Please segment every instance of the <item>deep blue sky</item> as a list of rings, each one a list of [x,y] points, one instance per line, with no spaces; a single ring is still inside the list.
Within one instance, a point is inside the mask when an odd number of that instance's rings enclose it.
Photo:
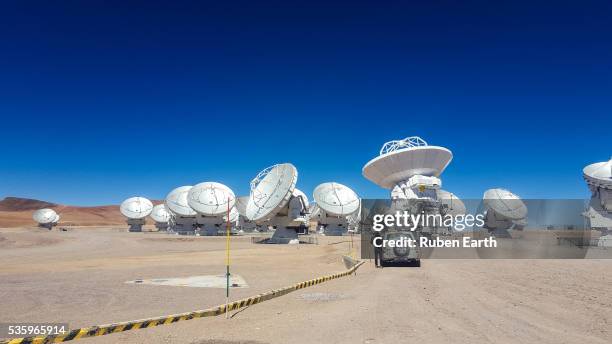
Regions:
[[[248,193],[248,183],[260,169],[278,162],[292,162],[299,170],[298,186],[310,196],[317,183],[334,180],[349,185],[364,197],[387,197],[389,193],[361,177],[361,168],[389,140],[414,135],[452,150],[455,158],[442,176],[443,187],[463,198],[480,198],[486,188],[503,186],[526,198],[585,198],[588,194],[580,173],[585,165],[612,157],[612,8],[609,1],[552,2],[548,3],[436,1],[410,2],[280,2],[264,4],[256,1],[167,4],[81,1],[69,2],[42,2],[6,1],[0,11],[0,196],[18,196],[81,205],[120,203],[127,196],[138,195],[160,199],[173,187],[205,181],[222,181],[239,194]]]

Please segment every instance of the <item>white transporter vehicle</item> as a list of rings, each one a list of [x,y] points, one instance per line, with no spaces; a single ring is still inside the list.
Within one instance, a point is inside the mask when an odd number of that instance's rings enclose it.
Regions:
[[[526,206],[519,196],[505,189],[496,188],[485,191],[483,196],[484,216],[484,228],[498,238],[511,238],[510,230],[523,230],[527,223],[527,215],[528,211]]]
[[[352,216],[359,212],[360,204],[360,200],[356,193],[348,187],[339,183],[331,182],[318,185],[313,192],[313,197],[316,203],[311,209],[310,220],[317,222],[317,228],[322,229],[325,235],[332,236],[340,236],[348,231],[350,220]]]
[[[33,214],[33,220],[38,223],[38,227],[45,228],[51,230],[53,226],[56,226],[60,219],[60,217],[53,209],[46,208],[37,210]]]
[[[165,206],[172,214],[169,227],[169,230],[178,234],[195,234],[196,228],[196,217],[197,213],[189,206],[187,199],[188,192],[193,186],[182,186],[172,190],[166,197],[165,202]]]
[[[160,231],[167,231],[169,224],[171,220],[171,213],[169,212],[164,204],[159,204],[154,206],[151,212],[150,217],[154,220],[156,228]]]
[[[407,212],[411,214],[436,215],[441,215],[444,210],[444,205],[438,197],[442,182],[439,177],[446,168],[452,159],[452,152],[446,148],[438,146],[431,146],[419,137],[414,136],[399,140],[389,141],[383,145],[378,156],[367,163],[363,168],[362,172],[365,178],[386,189],[391,190],[391,204],[388,211],[393,214],[397,212]],[[396,228],[389,228],[382,234],[384,239],[396,240],[401,238],[418,240],[418,236],[444,235],[447,230],[439,223],[425,225],[419,225],[416,231],[409,231],[402,227]],[[416,247],[385,247],[383,251],[383,262],[409,261],[420,265],[421,251]]]
[[[588,204],[587,210],[583,214],[587,221],[589,228],[600,231],[602,235],[599,240],[598,246],[612,247],[612,158],[609,161],[596,163],[586,166],[583,170],[583,176],[588,186],[591,193],[591,198]]]
[[[218,235],[220,231],[225,231],[227,223],[227,215],[233,209],[236,200],[233,191],[228,187],[220,183],[214,182],[203,182],[192,187],[189,191],[187,197],[187,201],[190,207],[198,213],[196,220],[199,230],[199,234],[210,236]],[[234,209],[234,217],[236,211]]]
[[[150,215],[153,209],[153,205],[151,201],[146,198],[142,197],[131,197],[122,202],[120,206],[120,210],[123,215],[128,219],[127,222],[129,226],[129,232],[142,232],[142,227],[146,222],[146,217]]]
[[[251,182],[251,190],[246,210],[246,215],[249,220],[258,223],[268,222],[274,229],[274,233],[267,243],[285,244],[290,243],[299,243],[298,234],[307,231],[307,219],[308,201],[304,194],[295,188],[297,180],[297,169],[290,162],[271,166],[260,172]]]

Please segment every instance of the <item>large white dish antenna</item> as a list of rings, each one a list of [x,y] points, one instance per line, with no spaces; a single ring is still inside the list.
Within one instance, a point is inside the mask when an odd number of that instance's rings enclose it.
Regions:
[[[379,156],[369,161],[363,168],[362,172],[365,178],[386,189],[391,189],[400,182],[407,180],[414,175],[433,176],[438,177],[445,169],[452,159],[452,152],[446,148],[437,146],[429,146],[425,141],[418,137],[410,137],[400,140],[387,142],[382,148]]]
[[[287,204],[293,194],[297,180],[297,169],[291,163],[284,163],[269,167],[260,172],[251,182],[251,190],[248,203],[246,209],[246,214],[247,218],[253,221],[266,220],[272,217]]]
[[[445,205],[447,210],[447,214],[454,215],[452,216],[459,215],[466,215],[467,211],[466,207],[463,201],[460,200],[455,194],[445,190],[439,189],[436,191],[438,200],[440,201],[441,205]]]
[[[507,190],[497,188],[499,189],[490,189],[485,192],[483,198],[485,209],[493,210],[497,214],[502,217],[511,220],[518,220],[525,219],[528,211],[526,206],[520,197]]]
[[[228,209],[234,208],[235,200],[235,196],[232,190],[228,187],[220,183],[212,182],[203,182],[192,187],[188,192],[187,199],[189,206],[198,213],[207,216],[214,216],[227,215]]]
[[[166,207],[172,212],[180,216],[195,216],[197,215],[196,211],[189,206],[187,198],[189,190],[193,187],[191,186],[181,186],[173,190],[166,196],[165,203]]]
[[[594,186],[608,189],[612,189],[612,159],[608,160],[610,161],[596,163],[586,166],[583,170],[583,175],[587,183]]]
[[[346,216],[358,211],[360,204],[359,198],[353,190],[342,184],[333,182],[321,183],[316,187],[313,193],[313,197],[317,205],[327,213],[334,216]]]
[[[40,224],[48,224],[55,223],[60,220],[59,219],[59,215],[53,210],[48,208],[43,208],[45,209],[40,209],[35,211],[33,214],[33,220]]]
[[[120,210],[123,215],[129,219],[142,219],[149,215],[153,209],[153,205],[151,201],[143,197],[131,197],[122,202],[120,206]]]
[[[164,204],[159,204],[155,206],[154,206],[150,215],[150,216],[155,222],[160,223],[168,223],[170,219],[171,216],[166,207]]]

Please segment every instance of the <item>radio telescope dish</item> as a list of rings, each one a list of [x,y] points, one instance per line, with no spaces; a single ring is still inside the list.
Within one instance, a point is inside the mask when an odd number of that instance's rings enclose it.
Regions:
[[[527,215],[527,208],[524,203],[520,198],[520,197],[505,189],[489,189],[484,193],[483,200],[486,209],[494,211],[497,218],[502,218],[515,221],[525,219]]]
[[[155,222],[160,223],[168,223],[170,219],[171,216],[164,204],[159,204],[155,206],[154,206],[150,215],[150,216]]]
[[[188,193],[192,186],[181,186],[171,191],[166,197],[165,204],[167,208],[172,212],[180,216],[195,217],[197,213],[189,206],[187,197]]]
[[[608,160],[610,161],[596,163],[586,166],[583,170],[583,174],[584,178],[588,184],[593,186],[600,187],[608,189],[612,189],[612,159]]]
[[[466,215],[467,211],[465,204],[453,193],[449,192],[445,190],[439,189],[437,192],[437,197],[441,204],[446,210],[446,214],[454,215]]]
[[[251,190],[248,203],[246,209],[246,217],[252,221],[267,220],[272,217],[288,203],[293,194],[297,180],[297,169],[291,163],[284,163],[271,166],[260,172],[251,182]]]
[[[43,208],[45,209],[40,209],[35,211],[33,214],[33,220],[39,224],[40,225],[50,225],[59,221],[59,216],[54,210],[47,208]]]
[[[220,183],[212,182],[204,182],[194,186],[188,191],[187,199],[189,206],[198,213],[207,216],[217,216],[226,215],[229,208],[233,208],[235,203],[235,196],[232,190],[228,187]]]
[[[588,224],[591,229],[602,230],[606,233],[612,228],[612,158],[609,161],[596,163],[589,165],[583,169],[583,175],[585,180],[588,185],[591,192],[591,199],[589,203],[587,211],[583,215],[587,218]]]
[[[122,202],[120,206],[120,210],[123,215],[129,219],[143,219],[150,214],[153,208],[151,201],[143,197],[131,197]]]
[[[313,197],[317,205],[328,214],[334,216],[346,216],[355,212],[359,209],[360,203],[359,198],[353,190],[342,184],[333,182],[321,183],[316,187],[313,193]]]
[[[408,180],[411,177],[417,175],[438,177],[445,169],[452,159],[452,155],[451,151],[443,147],[435,146],[429,146],[425,141],[415,136],[406,138],[402,140],[391,141],[384,144],[380,151],[379,156],[369,161],[363,168],[362,172],[365,178],[386,189],[391,189],[400,182]]]

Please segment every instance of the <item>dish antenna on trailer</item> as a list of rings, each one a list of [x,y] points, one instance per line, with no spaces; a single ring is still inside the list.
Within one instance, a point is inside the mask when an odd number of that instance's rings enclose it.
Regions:
[[[589,228],[601,231],[603,235],[599,242],[599,246],[612,246],[612,210],[612,158],[609,161],[596,163],[586,166],[583,170],[583,176],[591,192],[591,197],[587,209],[583,215],[586,217]]]
[[[284,163],[271,166],[260,172],[251,182],[251,189],[246,209],[246,215],[249,220],[257,223],[268,222],[276,229],[273,235],[268,241],[270,243],[299,243],[298,233],[307,229],[307,210],[308,201],[303,193],[295,188],[298,174],[296,167],[289,163]]]
[[[198,214],[197,219],[197,223],[200,228],[200,233],[207,235],[217,235],[220,230],[224,232],[226,230],[225,225],[227,222],[227,217],[228,209],[233,209],[235,202],[235,196],[232,190],[228,187],[220,183],[212,182],[203,182],[192,187],[187,194],[187,201],[190,207]]]
[[[171,217],[171,215],[164,204],[159,204],[154,206],[150,215],[150,216],[155,222],[156,228],[157,226],[158,231],[167,231]]]
[[[196,217],[197,213],[189,206],[187,199],[188,192],[193,186],[182,186],[174,189],[166,196],[165,203],[166,208],[170,211],[172,215],[169,227],[170,230],[178,234],[195,234],[196,228]]]
[[[33,213],[33,220],[38,223],[38,227],[45,228],[51,230],[53,226],[57,225],[59,221],[60,217],[54,210],[48,208],[45,208],[37,210]]]
[[[428,145],[426,141],[417,136],[413,136],[400,140],[396,140],[385,143],[379,152],[379,156],[369,161],[363,168],[362,172],[364,177],[383,188],[391,190],[391,206],[389,211],[393,213],[397,211],[406,211],[412,214],[439,214],[441,205],[438,199],[438,190],[442,187],[442,182],[439,177],[449,164],[453,156],[451,151],[444,147]],[[434,233],[446,229],[435,227],[418,228],[422,234],[430,235]]]
[[[498,188],[485,191],[483,198],[484,213],[485,217],[485,222],[483,227],[487,229],[497,237],[504,238],[512,238],[508,230],[522,230],[527,224],[527,218],[528,210],[526,206],[519,196],[505,189]]]
[[[120,206],[120,212],[128,219],[127,222],[129,226],[129,232],[142,232],[142,227],[146,222],[145,218],[150,214],[153,208],[152,202],[146,198],[142,197],[131,197],[122,202]]]
[[[341,235],[348,230],[350,216],[358,212],[360,207],[360,200],[357,194],[350,188],[342,184],[334,182],[327,182],[317,186],[313,192],[313,198],[316,204],[311,214],[310,220],[317,220],[317,228],[321,227],[326,235],[335,236]]]

